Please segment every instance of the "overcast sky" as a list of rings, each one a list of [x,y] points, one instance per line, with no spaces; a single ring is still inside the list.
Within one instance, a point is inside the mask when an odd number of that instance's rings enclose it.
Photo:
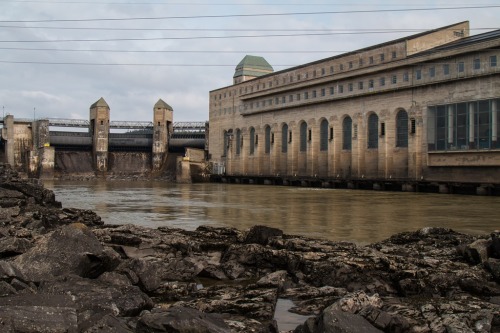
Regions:
[[[111,107],[111,120],[152,121],[152,107],[160,97],[174,108],[174,121],[208,121],[209,91],[231,85],[235,67],[246,54],[264,56],[276,71],[431,29],[467,20],[471,26],[471,35],[500,28],[500,2],[496,0],[431,1],[357,0],[281,0],[275,1],[243,0],[38,0],[32,1],[0,0],[0,106],[5,114],[12,114],[17,118],[63,118],[88,119],[89,106],[103,96]],[[456,8],[473,6],[486,8]]]

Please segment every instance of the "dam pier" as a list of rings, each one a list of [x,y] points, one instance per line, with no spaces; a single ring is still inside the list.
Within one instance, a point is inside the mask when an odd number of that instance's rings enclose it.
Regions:
[[[189,180],[190,164],[200,165],[205,159],[205,134],[208,130],[208,124],[204,122],[173,122],[173,108],[160,98],[153,108],[153,118],[151,122],[139,121],[111,121],[109,104],[101,98],[90,106],[89,119],[18,119],[9,114],[0,120],[2,127],[0,158],[11,165],[17,170],[33,177],[49,179],[66,174],[93,174],[104,177],[110,175],[143,175],[160,176],[180,174],[180,179]],[[183,170],[186,175],[182,175]]]

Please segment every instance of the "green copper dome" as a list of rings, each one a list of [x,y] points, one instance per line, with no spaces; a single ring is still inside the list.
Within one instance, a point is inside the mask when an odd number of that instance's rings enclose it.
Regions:
[[[256,77],[268,74],[273,72],[272,66],[262,57],[258,56],[246,55],[240,62],[236,67],[235,71],[234,78],[242,76],[251,76]]]

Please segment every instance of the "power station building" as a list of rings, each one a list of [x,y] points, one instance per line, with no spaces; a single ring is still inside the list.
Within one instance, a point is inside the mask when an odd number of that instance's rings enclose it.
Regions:
[[[408,190],[412,190],[412,183],[430,181],[443,185],[442,191],[446,191],[446,184],[469,183],[484,188],[500,185],[500,111],[500,80],[498,59],[500,55],[500,30],[469,36],[469,21],[448,26],[276,72],[263,57],[247,56],[237,65],[232,85],[211,91],[209,111],[209,159],[225,176],[260,177],[291,177],[323,180],[395,180],[408,181]]]

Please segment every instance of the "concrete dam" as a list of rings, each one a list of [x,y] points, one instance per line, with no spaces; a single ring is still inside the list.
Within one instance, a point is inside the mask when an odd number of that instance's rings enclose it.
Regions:
[[[199,163],[204,160],[208,123],[204,122],[173,122],[173,109],[161,99],[155,104],[153,121],[110,121],[110,110],[108,104],[102,98],[90,106],[90,120],[76,119],[16,119],[11,115],[1,118],[2,132],[0,143],[0,160],[10,163],[18,170],[34,177],[46,178],[59,177],[66,175],[94,175],[101,176],[116,175],[120,176],[127,175],[170,176],[175,175],[186,156],[197,156],[193,160]]]

